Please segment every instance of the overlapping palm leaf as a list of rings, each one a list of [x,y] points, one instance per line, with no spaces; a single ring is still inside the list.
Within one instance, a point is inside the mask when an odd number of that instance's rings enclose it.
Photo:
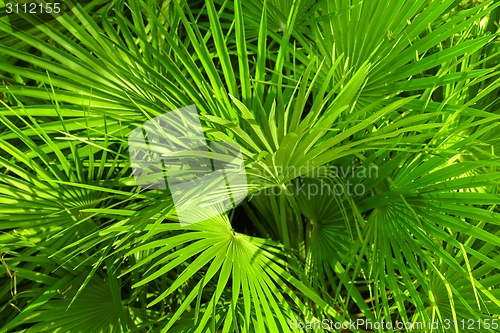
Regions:
[[[457,1],[296,1],[204,2],[131,0],[75,6],[71,15],[61,16],[54,25],[39,25],[37,30],[12,33],[4,20],[0,22],[2,94],[6,98],[0,111],[1,178],[0,210],[4,287],[0,290],[2,330],[86,332],[132,331],[137,332],[288,332],[290,320],[310,321],[328,318],[339,322],[361,317],[376,321],[421,321],[499,318],[498,248],[500,241],[498,202],[498,98],[498,36],[487,23],[498,13],[499,3],[484,1],[461,12],[454,10]],[[135,185],[127,154],[127,135],[137,126],[158,115],[188,104],[197,105],[208,140],[238,143],[246,162],[250,200],[244,204],[245,218],[252,226],[251,236],[234,229],[238,216],[232,212],[183,229],[177,224],[171,198],[162,190],[145,191]],[[376,177],[303,177],[317,169],[336,166],[377,167]],[[367,189],[359,195],[314,194],[299,191],[311,184],[341,184],[348,180]]]

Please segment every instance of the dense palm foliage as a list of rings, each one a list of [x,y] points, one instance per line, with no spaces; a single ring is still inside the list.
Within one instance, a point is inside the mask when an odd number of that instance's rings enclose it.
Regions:
[[[44,23],[28,17],[25,25],[13,27],[5,17],[0,19],[0,244],[0,332],[290,332],[302,323],[326,320],[330,323],[345,323],[362,318],[364,323],[348,329],[355,333],[370,330],[368,323],[439,322],[436,332],[499,332],[500,319],[500,157],[500,42],[499,37],[500,1],[411,0],[253,0],[249,1],[121,0],[93,0],[78,4],[57,19]],[[248,199],[234,210],[187,227],[179,226],[171,196],[164,190],[149,190],[135,184],[126,139],[133,129],[158,115],[193,103],[197,106],[208,141],[235,142],[243,153],[248,181]],[[349,184],[354,191],[335,192]],[[386,327],[371,331],[397,331]],[[417,326],[413,332],[431,331]]]

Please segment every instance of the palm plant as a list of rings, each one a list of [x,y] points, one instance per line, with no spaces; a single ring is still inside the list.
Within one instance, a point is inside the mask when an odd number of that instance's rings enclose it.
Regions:
[[[361,318],[360,324],[348,326],[351,331],[395,332],[397,323],[422,322],[412,330],[444,332],[498,332],[500,323],[500,237],[498,136],[500,92],[498,21],[500,4],[492,0],[462,3],[453,0],[331,1],[251,1],[117,0],[112,2],[96,0],[72,6],[70,11],[46,24],[30,16],[28,30],[13,29],[5,19],[0,21],[1,126],[0,131],[0,249],[1,253],[0,332],[284,332],[305,330],[305,323],[346,324]],[[165,190],[146,190],[136,184],[128,152],[128,135],[139,125],[165,112],[195,103],[208,141],[236,143],[244,155],[250,197],[236,209],[185,227],[178,224],[173,200]],[[370,327],[370,323],[390,322],[394,327]],[[348,185],[355,191],[336,192]]]

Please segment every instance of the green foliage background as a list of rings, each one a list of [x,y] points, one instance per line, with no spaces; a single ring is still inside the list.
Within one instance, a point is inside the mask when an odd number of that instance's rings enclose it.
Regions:
[[[470,332],[500,332],[491,322],[500,321],[500,213],[499,209],[500,149],[500,42],[499,37],[500,1],[413,0],[304,0],[198,1],[172,0],[91,0],[45,25],[32,16],[20,29],[12,29],[5,17],[0,19],[0,262],[0,332],[290,332],[291,323],[327,319],[335,323],[363,318],[372,322],[440,322],[438,332],[460,332],[474,320]],[[248,201],[229,213],[185,228],[176,223],[172,200],[163,190],[144,190],[135,184],[128,155],[127,134],[154,116],[194,103],[198,108],[208,140],[236,142],[243,152],[250,186]],[[348,166],[378,167],[378,177],[314,178],[299,177],[321,166]],[[348,180],[367,189],[362,195],[305,195],[296,191],[296,186],[326,182],[337,184]],[[277,188],[283,189],[279,195],[258,194]],[[451,319],[461,324],[445,329]],[[354,332],[369,330],[360,326]]]

